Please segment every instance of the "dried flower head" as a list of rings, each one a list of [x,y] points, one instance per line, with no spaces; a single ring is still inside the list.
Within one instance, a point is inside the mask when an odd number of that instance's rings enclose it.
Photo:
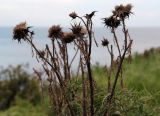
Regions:
[[[83,30],[85,29],[79,24],[81,23],[77,24],[75,23],[74,25],[70,25],[72,26],[71,31],[72,29],[73,35],[74,33],[76,37],[82,37],[87,33]]]
[[[95,13],[99,11],[94,11],[89,14],[87,14],[84,16],[88,19],[91,19],[95,14]]]
[[[53,25],[53,26],[49,28],[48,32],[48,34],[49,32],[48,37],[52,39],[61,38],[63,33],[62,30],[62,28],[58,25]]]
[[[110,18],[105,18],[103,19],[104,21],[105,26],[112,28],[116,28],[120,25],[120,21],[121,20],[117,19],[117,17],[113,16],[108,17]]]
[[[74,34],[71,32],[65,32],[67,33],[63,33],[62,40],[64,43],[70,43],[76,38],[75,34]]]
[[[125,6],[125,10],[128,12],[133,13],[131,11],[133,7],[133,5],[132,4],[128,4]]]
[[[29,31],[31,33],[29,30],[30,27],[27,27],[27,26],[26,22],[23,22],[19,24],[14,27],[13,32],[13,39],[18,40],[18,42],[20,42],[22,38],[24,41],[29,34]],[[32,33],[33,33],[33,32],[32,31]]]
[[[77,18],[77,14],[74,12],[70,13],[69,16],[73,19]]]
[[[106,40],[105,37],[102,41],[102,46],[108,46],[109,42],[107,38]]]
[[[125,6],[121,4],[122,5],[115,6],[115,10],[112,11],[113,15],[120,18],[121,19],[126,19],[124,18],[129,17],[130,14],[132,14],[131,10],[133,6],[130,4],[128,4]]]
[[[82,27],[80,24],[76,24],[76,22],[74,25],[70,25],[72,26],[71,31],[72,29],[73,34],[78,35],[81,33]]]

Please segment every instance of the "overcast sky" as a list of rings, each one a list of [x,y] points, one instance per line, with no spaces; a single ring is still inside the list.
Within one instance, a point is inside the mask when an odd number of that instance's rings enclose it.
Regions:
[[[122,4],[132,3],[134,7],[133,10],[135,14],[133,15],[132,16],[128,22],[128,25],[132,27],[160,27],[160,0],[0,0],[0,26],[14,26],[18,23],[23,21],[27,21],[28,24],[34,26],[50,26],[54,24],[60,24],[63,26],[67,26],[70,24],[70,20],[71,20],[68,16],[69,13],[73,11],[77,12],[78,14],[83,16],[85,13],[89,13],[94,10],[98,11],[100,11],[96,13],[96,17],[94,18],[95,26],[103,26],[101,19],[101,18],[109,16],[111,12],[115,5]]]

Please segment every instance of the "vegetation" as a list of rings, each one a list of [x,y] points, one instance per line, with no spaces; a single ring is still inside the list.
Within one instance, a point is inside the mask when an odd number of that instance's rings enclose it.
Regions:
[[[132,116],[139,115],[143,116],[150,115],[156,115],[160,109],[159,104],[160,99],[159,90],[159,86],[157,82],[159,73],[158,70],[159,66],[155,67],[159,61],[159,49],[152,49],[146,52],[142,55],[135,55],[132,62],[131,51],[133,41],[130,36],[129,31],[126,24],[126,20],[133,14],[131,4],[123,5],[116,5],[112,13],[112,15],[108,17],[102,18],[104,25],[109,30],[113,37],[113,39],[109,41],[106,36],[104,37],[101,44],[111,58],[106,60],[110,62],[109,66],[104,63],[105,67],[97,65],[93,66],[92,67],[91,58],[93,52],[92,47],[95,44],[98,48],[99,44],[96,40],[93,29],[94,24],[93,19],[97,11],[92,12],[83,16],[79,16],[77,13],[73,12],[68,15],[72,18],[70,31],[64,31],[60,25],[54,25],[49,28],[48,32],[48,36],[50,39],[50,44],[46,44],[43,49],[39,49],[33,40],[35,34],[27,24],[25,21],[15,26],[13,30],[13,39],[19,42],[24,41],[31,46],[32,54],[41,65],[42,71],[34,70],[39,82],[35,79],[35,75],[28,73],[19,66],[15,67],[16,68],[11,67],[1,72],[0,89],[0,110],[3,111],[1,115],[13,115],[17,116],[22,114],[27,115],[41,115],[76,116],[100,116],[98,115],[107,116]],[[78,74],[72,73],[75,60],[79,63],[76,69]],[[120,39],[117,32],[117,28],[121,30],[122,38]],[[69,49],[75,50],[72,56],[70,56]],[[157,63],[153,65],[153,61]],[[23,109],[27,107],[27,111]],[[148,61],[152,63],[151,65]],[[149,78],[153,77],[153,79]]]
[[[39,105],[34,105],[29,102],[27,102],[29,101],[25,99],[25,101],[23,98],[23,100],[19,98],[18,97],[15,101],[17,102],[13,104],[15,105],[12,105],[9,109],[2,112],[1,110],[0,115],[3,116],[23,116],[21,115],[26,116],[47,116],[47,114],[40,104],[39,102]]]
[[[107,72],[108,72],[106,76],[108,84],[106,84],[107,89],[103,96],[105,100],[97,101],[101,88],[96,87],[97,84],[96,79],[93,74],[91,63],[91,55],[93,51],[92,47],[94,43],[98,48],[98,44],[94,36],[93,25],[93,17],[97,11],[94,11],[89,14],[85,14],[85,16],[80,16],[74,12],[70,13],[69,15],[75,22],[71,22],[71,26],[70,31],[63,31],[62,27],[58,25],[54,25],[49,28],[48,32],[48,36],[51,41],[51,45],[48,44],[41,50],[38,49],[36,43],[35,45],[33,41],[34,31],[31,31],[31,27],[25,22],[16,25],[13,31],[13,39],[19,42],[24,41],[30,45],[32,49],[33,56],[37,57],[37,61],[42,64],[41,65],[47,79],[48,83],[48,90],[52,107],[52,111],[57,115],[65,115],[70,116],[81,115],[85,116],[89,115],[92,116],[102,114],[100,115],[108,116],[114,114],[114,108],[116,87],[120,77],[121,86],[122,90],[124,88],[123,69],[123,64],[126,57],[130,58],[131,54],[132,40],[130,36],[125,22],[129,18],[132,13],[132,7],[131,3],[126,5],[117,5],[112,12],[112,16],[102,19],[104,24],[110,31],[113,36],[113,40],[110,42],[104,37],[102,41],[102,44],[111,57],[110,62],[110,66],[105,68]],[[79,64],[77,67],[77,76],[72,74],[73,65],[76,58]],[[116,28],[122,28],[123,39],[118,39]],[[41,73],[35,69],[34,70],[40,81],[43,82]],[[72,47],[75,52],[73,56],[70,56],[69,51],[69,47]],[[101,108],[96,108],[97,104],[103,104]],[[114,49],[118,50],[118,55],[116,55]]]
[[[31,103],[34,105],[35,104],[40,101],[40,95],[39,86],[37,82],[36,81],[35,76],[32,75],[26,72],[27,71],[23,69],[21,65],[20,65],[16,67],[14,67],[10,66],[9,68],[1,70],[0,75],[0,110],[5,110],[9,108],[13,103],[14,100],[17,96],[21,98],[22,99],[26,99]]]
[[[121,86],[119,82],[116,91],[116,95],[114,99],[113,115],[114,114],[120,114],[123,116],[159,116],[160,112],[160,83],[159,85],[160,77],[159,79],[160,74],[159,69],[160,71],[160,48],[156,48],[158,49],[154,49],[146,50],[143,54],[139,54],[137,53],[132,57],[132,61],[130,64],[126,63],[125,62],[124,69],[125,70],[124,74],[125,82],[124,80],[125,85],[122,91]],[[40,101],[35,105],[27,100],[26,98],[22,99],[19,95],[17,96],[9,109],[2,112],[0,112],[0,115],[5,116],[21,116],[22,114],[25,116],[31,115],[32,116],[50,116],[50,115],[54,116],[54,115],[51,108],[49,104],[49,100],[47,96],[47,94],[45,94],[45,99],[40,102]],[[96,81],[95,92],[96,90],[95,99],[95,111],[97,115],[100,115],[103,110],[103,102],[104,104],[106,99],[107,88],[106,83],[107,85],[107,79],[105,75],[106,73],[106,68],[97,64],[92,68],[93,72],[94,78]],[[76,92],[77,97],[81,96],[82,93],[81,78],[73,78],[69,85],[67,90],[68,90],[69,95],[71,95],[70,92]],[[74,109],[77,113],[80,112],[80,102],[76,102],[73,100],[72,104],[74,108]],[[74,96],[69,96],[71,100]]]
[[[160,48],[155,49],[153,48],[149,50],[145,50],[144,54],[139,54],[137,53],[133,56],[131,64],[125,63],[124,68],[125,72],[124,73],[125,82],[125,86],[123,90],[121,91],[120,89],[121,87],[119,82],[118,86],[115,99],[114,110],[120,112],[122,116],[133,116],[137,115],[142,116],[159,116],[160,110],[160,87],[159,83],[160,77],[159,79],[160,74],[159,69],[160,71]],[[104,68],[103,68],[99,66],[95,66],[94,69],[94,74],[97,79],[97,83],[99,87],[100,88],[104,88],[101,90],[105,91],[106,79],[104,75]]]
[[[22,114],[26,116],[30,115],[33,116],[45,116],[51,112],[50,110],[49,112],[49,103],[47,94],[46,97],[44,101],[43,101],[42,97],[41,88],[37,77],[33,74],[29,73],[26,67],[27,66],[19,65],[15,67],[11,66],[5,69],[1,69],[0,74],[0,111],[1,111],[0,115],[7,116],[21,116]],[[42,105],[42,100],[43,102],[43,106]]]

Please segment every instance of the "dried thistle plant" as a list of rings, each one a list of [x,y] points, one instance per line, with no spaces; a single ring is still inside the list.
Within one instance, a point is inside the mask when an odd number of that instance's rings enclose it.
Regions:
[[[112,71],[112,70],[109,71],[108,81],[108,90],[110,93],[109,97],[108,95],[108,100],[106,104],[107,107],[105,112],[104,115],[104,116],[108,116],[110,115],[110,111],[111,103],[113,102],[113,98],[115,93],[115,89],[117,84],[118,78],[122,77],[121,78],[121,85],[122,89],[124,87],[123,82],[122,69],[123,71],[123,62],[125,58],[125,56],[129,54],[130,56],[131,50],[132,41],[130,38],[128,30],[126,27],[125,22],[126,17],[130,18],[129,17],[132,12],[131,13],[132,5],[130,4],[125,5],[127,6],[122,5],[116,6],[112,13],[114,13],[108,18],[103,18],[105,26],[110,27],[111,32],[113,35],[115,43],[116,41],[116,46],[119,54],[117,58],[118,65],[117,66],[115,76],[115,80],[114,80],[112,88],[110,87],[111,85],[110,79]],[[119,44],[120,38],[119,40],[115,31],[116,28],[120,27],[121,24],[122,26],[122,32],[124,36],[124,42],[122,46],[120,46],[120,42]],[[113,68],[113,53],[114,55],[112,48],[113,45],[111,45],[111,49],[109,49],[107,43],[106,45],[105,43],[106,40],[103,40],[102,43],[103,46],[105,44],[107,47],[109,53],[111,57],[111,69]]]
[[[51,103],[53,107],[54,112],[58,115],[63,115],[72,116],[79,115],[88,116],[88,115],[92,116],[96,115],[95,112],[95,108],[94,103],[96,83],[93,77],[91,65],[91,60],[92,48],[93,42],[97,43],[94,36],[93,27],[93,18],[97,11],[94,11],[89,14],[85,14],[84,16],[80,16],[74,12],[70,13],[69,16],[75,21],[71,25],[70,32],[64,32],[60,25],[54,25],[49,28],[48,32],[48,36],[51,41],[51,47],[47,43],[43,50],[39,50],[33,42],[33,38],[34,32],[30,30],[32,28],[28,26],[26,22],[21,23],[16,26],[13,31],[13,39],[19,41],[25,41],[30,44],[38,62],[41,63],[42,69],[43,69],[48,82],[48,90],[50,98]],[[109,27],[116,43],[116,46],[112,45],[105,37],[102,41],[102,44],[107,50],[110,55],[111,59],[111,64],[109,68],[108,66],[109,71],[108,80],[108,91],[110,94],[107,102],[105,108],[104,116],[110,116],[110,107],[113,102],[113,98],[115,94],[115,90],[117,83],[118,79],[122,71],[123,66],[123,62],[125,58],[125,56],[131,53],[131,49],[132,41],[129,36],[128,29],[126,28],[125,21],[131,14],[132,5],[129,4],[125,6],[124,5],[116,6],[111,16],[107,18],[103,18],[103,22],[105,26]],[[73,63],[78,56],[79,60],[79,66],[77,67],[78,71],[78,76],[73,78],[77,78],[81,77],[82,81],[82,96],[77,96],[74,90],[68,93],[68,89],[70,85],[70,83],[73,79],[71,70]],[[124,41],[123,45],[120,45],[119,39],[117,36],[115,29],[119,28],[121,25],[123,29],[122,33],[124,34]],[[73,101],[75,101],[80,104],[81,104],[82,112],[81,114],[77,114],[73,106]],[[74,55],[70,60],[69,57],[68,46],[73,45],[73,49],[76,49]],[[113,69],[115,66],[115,62],[117,63],[115,78],[114,82],[111,84],[111,78],[113,73]],[[119,54],[117,57],[116,61],[114,60],[114,56],[113,47],[117,48]],[[36,74],[39,75],[37,70],[35,70]],[[121,77],[121,83],[123,80]],[[68,97],[71,95],[73,97]]]

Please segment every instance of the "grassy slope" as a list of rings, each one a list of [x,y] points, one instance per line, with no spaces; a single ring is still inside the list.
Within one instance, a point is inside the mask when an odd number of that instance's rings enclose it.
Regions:
[[[125,70],[124,74],[125,82],[125,91],[119,91],[119,85],[117,88],[117,94],[116,109],[122,113],[123,115],[130,116],[160,116],[160,64],[160,54],[159,52],[153,53],[155,52],[151,52],[151,53],[143,55],[135,55],[131,64],[126,64],[124,70]],[[21,116],[23,113],[23,116],[47,116],[46,110],[43,109],[40,105],[36,106],[32,106],[32,105],[25,101],[18,100],[18,103],[16,103],[16,106],[12,107],[8,110],[0,113],[0,116]],[[95,96],[95,105],[97,109],[101,108],[102,102],[104,99],[106,94],[107,88],[106,90],[107,79],[103,68],[95,66],[93,69],[94,76],[97,83],[96,84],[96,89],[97,93]]]
[[[21,115],[26,116],[47,116],[47,113],[46,112],[41,105],[40,103],[38,106],[38,104],[35,106],[30,103],[26,100],[18,99],[16,99],[16,103],[14,103],[14,105],[12,107],[5,111],[1,112],[0,111],[0,116],[23,116]]]
[[[133,58],[131,64],[125,63],[124,68],[124,73],[123,77],[125,78],[125,87],[126,89],[122,92],[119,91],[120,86],[117,86],[117,99],[120,99],[117,102],[118,105],[122,105],[123,103],[123,107],[119,106],[117,106],[117,110],[123,112],[123,115],[132,116],[136,116],[134,115],[140,116],[147,115],[156,116],[160,116],[160,52],[157,50],[154,51],[150,50],[145,53],[140,55],[136,54]],[[105,88],[106,84],[107,84],[104,69],[97,67],[95,67],[94,72],[95,77],[96,75],[97,86]]]
[[[126,70],[125,74],[126,78],[126,83],[129,88],[133,88],[139,90],[147,90],[152,93],[152,92],[159,91],[160,89],[160,83],[159,85],[160,79],[160,53],[154,54],[156,53],[150,53],[150,54],[146,56],[142,55],[135,55],[135,57],[133,61],[130,65],[126,66]]]
[[[125,79],[125,85],[126,85],[128,89],[134,89],[139,91],[142,90],[147,90],[154,93],[156,91],[160,90],[160,83],[159,85],[160,79],[160,53],[154,52],[155,53],[150,53],[146,56],[141,54],[142,55],[137,54],[133,56],[131,63],[125,63],[124,68],[124,75],[123,75]],[[107,82],[105,81],[107,81],[104,70],[103,68],[98,66],[94,66],[94,70],[93,71],[95,79],[96,80],[98,85],[102,86],[106,86]]]

